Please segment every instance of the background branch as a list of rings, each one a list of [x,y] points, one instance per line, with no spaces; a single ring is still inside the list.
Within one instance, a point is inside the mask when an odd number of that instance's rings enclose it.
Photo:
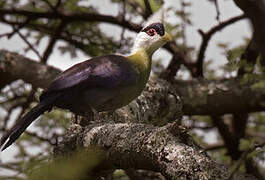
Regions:
[[[258,86],[259,82],[265,77],[261,77],[257,76],[251,80],[246,81],[235,78],[226,79],[220,80],[216,80],[212,81],[208,80],[175,81],[174,85],[177,92],[182,99],[183,103],[183,111],[184,115],[221,115],[229,113],[251,112],[264,111],[265,109],[263,105],[265,98],[265,93],[263,88]]]
[[[147,19],[151,14],[152,16],[152,12],[153,13],[150,5],[149,0],[144,0],[145,7],[145,11],[144,18]]]
[[[246,16],[250,19],[253,26],[254,32],[254,40],[255,40],[262,55],[263,59],[262,64],[263,62],[263,66],[265,66],[265,32],[265,26],[264,22],[265,12],[265,2],[262,0],[257,0],[253,1],[249,0],[242,1],[238,0],[234,0],[234,1],[237,5],[240,8],[245,12]]]
[[[245,18],[245,15],[239,15],[241,16],[237,16],[225,21],[214,27],[207,32],[205,34],[202,30],[198,30],[202,38],[202,42],[200,46],[199,52],[197,57],[196,64],[197,70],[195,76],[198,77],[203,77],[203,62],[205,55],[206,49],[210,40],[215,33],[221,30],[227,26],[232,24],[236,22]]]
[[[63,29],[67,24],[65,21],[64,21],[60,22],[60,23],[56,29],[54,33],[50,38],[49,44],[48,45],[45,51],[44,52],[42,59],[41,57],[41,62],[44,63],[46,63],[53,50],[53,46],[54,47],[57,40],[61,33],[62,33]]]
[[[257,60],[258,57],[260,53],[257,48],[253,39],[251,39],[243,54],[242,54],[240,59],[241,63],[240,67],[239,68],[237,73],[238,77],[242,77],[244,74],[248,73],[252,73],[254,69],[254,65],[256,64]],[[251,68],[248,67],[250,66]]]

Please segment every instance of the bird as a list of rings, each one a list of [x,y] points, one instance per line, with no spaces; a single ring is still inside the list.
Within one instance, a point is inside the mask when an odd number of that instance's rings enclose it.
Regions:
[[[113,111],[128,104],[139,96],[145,87],[150,75],[152,56],[154,52],[172,39],[169,33],[165,31],[163,23],[159,22],[155,22],[145,26],[137,35],[131,52],[128,56],[125,56],[112,54],[95,57],[75,65],[66,70],[57,76],[50,84],[46,90],[44,90],[39,99],[39,103],[34,107],[20,119],[16,122],[14,126],[3,135],[0,141],[0,147],[2,151],[15,142],[31,123],[36,120],[39,116],[47,111],[51,111],[53,107],[57,107],[70,110],[75,114],[83,116],[87,116],[91,109],[98,112],[107,111]]]

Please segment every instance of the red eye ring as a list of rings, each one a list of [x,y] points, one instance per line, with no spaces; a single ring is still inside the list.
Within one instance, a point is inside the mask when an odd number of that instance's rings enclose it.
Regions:
[[[152,28],[147,31],[145,32],[149,35],[152,36],[156,34],[156,30],[153,28]]]

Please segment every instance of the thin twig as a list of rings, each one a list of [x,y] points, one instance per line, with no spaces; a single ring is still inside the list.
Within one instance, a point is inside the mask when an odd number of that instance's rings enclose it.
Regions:
[[[61,32],[62,34],[63,28],[68,24],[64,21],[60,22],[60,23],[58,27],[50,39],[49,43],[47,47],[41,60],[41,62],[46,63],[48,59],[52,52],[54,46],[58,38],[59,35],[60,37]]]
[[[223,22],[209,30],[209,31],[205,33],[201,30],[198,30],[198,31],[202,38],[202,43],[201,43],[197,59],[196,64],[197,69],[195,74],[197,78],[198,77],[203,77],[203,63],[205,55],[205,52],[207,48],[208,44],[208,43],[212,37],[215,33],[221,30],[227,26],[232,24],[236,22],[245,18],[247,16],[243,15],[241,15],[232,18],[228,20]]]
[[[22,33],[21,34],[19,30],[17,30],[17,33],[19,36],[28,46],[38,57],[40,59],[41,59],[41,55],[39,53],[27,39]]]
[[[20,29],[18,29],[28,25],[32,19],[33,18],[27,18],[27,20],[23,23],[12,23],[10,24],[10,21],[9,21],[3,17],[1,17],[1,20],[6,23],[9,24],[13,27],[13,31],[11,34],[10,32],[8,36],[11,36],[9,35],[14,33],[13,32],[18,34],[19,36],[28,46],[39,58],[40,59],[41,59],[41,55],[39,53],[32,45],[22,33],[20,33]],[[18,27],[18,28],[16,27],[17,25]]]
[[[215,6],[216,10],[216,19],[219,23],[220,21],[220,10],[218,0],[212,0]]]
[[[23,132],[30,136],[34,137],[42,141],[44,141],[50,144],[51,145],[55,145],[55,143],[53,143],[51,139],[45,138],[40,136],[36,133],[27,131]]]
[[[53,6],[49,0],[40,0],[42,1],[48,5],[51,10],[56,11],[55,6]]]
[[[231,180],[233,179],[233,177],[235,174],[239,169],[242,163],[246,161],[248,159],[247,155],[254,151],[258,148],[263,148],[261,147],[265,146],[265,143],[261,143],[263,144],[258,144],[256,145],[252,148],[243,152],[239,160],[236,162],[236,166],[235,167],[231,173],[228,179]],[[261,177],[261,179],[263,179],[262,176],[258,170],[258,168],[256,167],[254,167],[257,172],[254,174],[253,175]]]
[[[61,4],[61,0],[58,0],[55,5],[51,4],[49,0],[40,0],[46,3],[50,8],[52,11],[57,12],[57,10]]]
[[[14,28],[13,27],[13,32],[8,35],[8,39],[10,39],[16,32],[17,34],[17,30],[18,31],[28,24],[32,19],[33,21],[33,18],[27,18],[25,22],[19,25],[18,27]]]
[[[236,165],[232,172],[231,173],[228,179],[231,180],[232,180],[233,177],[236,172],[237,172],[241,165],[245,160],[246,159],[249,152],[250,151],[247,151],[243,152],[243,153],[240,158],[236,163]]]
[[[0,34],[0,38],[10,35],[10,32],[6,33]]]
[[[212,145],[208,145],[205,147],[203,147],[205,151],[213,151],[221,149],[227,147],[222,143],[217,143]]]

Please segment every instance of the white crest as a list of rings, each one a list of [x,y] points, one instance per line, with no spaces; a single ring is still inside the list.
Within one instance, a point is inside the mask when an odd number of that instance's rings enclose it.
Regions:
[[[164,24],[164,16],[165,12],[163,8],[160,8],[160,9],[151,16],[150,16],[146,22],[145,22],[143,27],[147,27],[149,25],[153,23],[160,23]]]

